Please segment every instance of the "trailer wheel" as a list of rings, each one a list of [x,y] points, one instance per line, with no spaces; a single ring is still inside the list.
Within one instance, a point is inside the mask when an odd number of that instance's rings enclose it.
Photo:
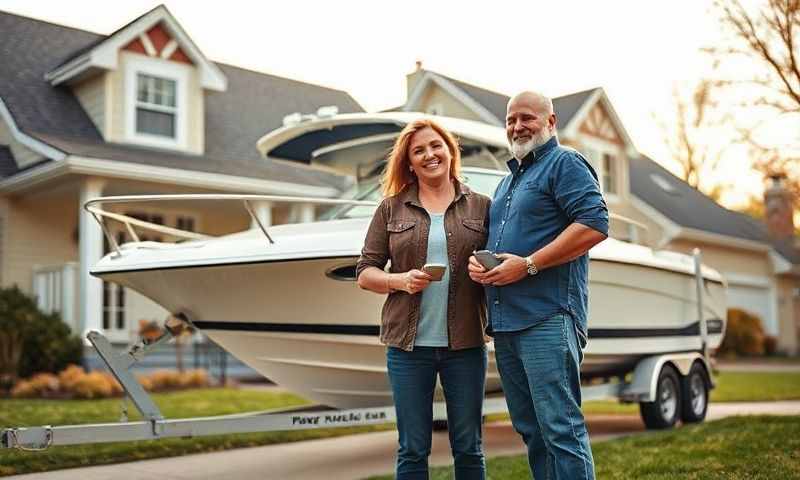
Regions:
[[[664,365],[661,369],[657,383],[656,398],[654,402],[640,402],[640,413],[645,425],[649,429],[667,429],[673,427],[680,415],[681,408],[681,392],[679,376],[675,369],[670,365]]]
[[[692,366],[688,375],[682,379],[681,418],[684,423],[696,423],[701,422],[705,419],[707,411],[709,399],[709,381],[705,370],[700,363],[695,362]]]

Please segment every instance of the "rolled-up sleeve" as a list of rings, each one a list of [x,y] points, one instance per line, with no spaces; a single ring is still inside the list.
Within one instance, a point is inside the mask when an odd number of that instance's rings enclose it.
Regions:
[[[361,254],[357,263],[356,272],[357,279],[362,272],[369,267],[376,267],[383,270],[388,262],[390,254],[389,250],[387,226],[388,210],[387,199],[385,199],[376,210],[367,232]]]
[[[600,189],[596,173],[592,167],[578,152],[571,151],[563,153],[552,177],[555,200],[573,223],[579,223],[587,226],[607,236],[609,228],[609,219],[607,206]]]

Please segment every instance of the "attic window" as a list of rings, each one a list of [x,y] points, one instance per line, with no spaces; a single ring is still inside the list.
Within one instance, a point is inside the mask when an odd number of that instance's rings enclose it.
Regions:
[[[676,193],[674,186],[665,178],[658,174],[654,173],[650,175],[651,180],[659,187],[666,192],[672,194]]]
[[[154,135],[171,139],[176,138],[176,119],[177,115],[176,98],[176,84],[174,80],[138,73],[137,78],[136,117],[136,133]]]

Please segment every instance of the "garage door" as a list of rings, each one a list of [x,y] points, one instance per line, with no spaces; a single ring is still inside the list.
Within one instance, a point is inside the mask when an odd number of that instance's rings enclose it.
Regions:
[[[773,315],[773,309],[771,305],[771,298],[770,289],[765,287],[734,285],[729,285],[727,290],[728,304],[728,308],[738,308],[757,315],[761,318],[766,333],[774,336],[778,334],[778,327],[776,319]]]

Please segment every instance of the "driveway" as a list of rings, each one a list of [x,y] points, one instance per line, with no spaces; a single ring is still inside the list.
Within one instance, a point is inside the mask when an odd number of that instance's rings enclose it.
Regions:
[[[79,478],[86,480],[143,480],[147,479],[174,480],[234,478],[238,480],[259,479],[296,479],[311,480],[356,479],[392,472],[396,447],[396,431],[386,431],[342,437],[178,457],[16,476],[14,480],[63,480]],[[740,403],[711,404],[709,408],[709,420],[735,415],[759,414],[782,415],[800,415],[800,401],[786,402]],[[596,442],[644,431],[644,427],[637,416],[594,415],[587,418],[592,441]],[[485,426],[484,441],[486,454],[492,457],[525,453],[521,441],[508,422],[495,422]],[[447,432],[436,432],[434,437],[431,461],[432,465],[446,465],[451,462]]]

